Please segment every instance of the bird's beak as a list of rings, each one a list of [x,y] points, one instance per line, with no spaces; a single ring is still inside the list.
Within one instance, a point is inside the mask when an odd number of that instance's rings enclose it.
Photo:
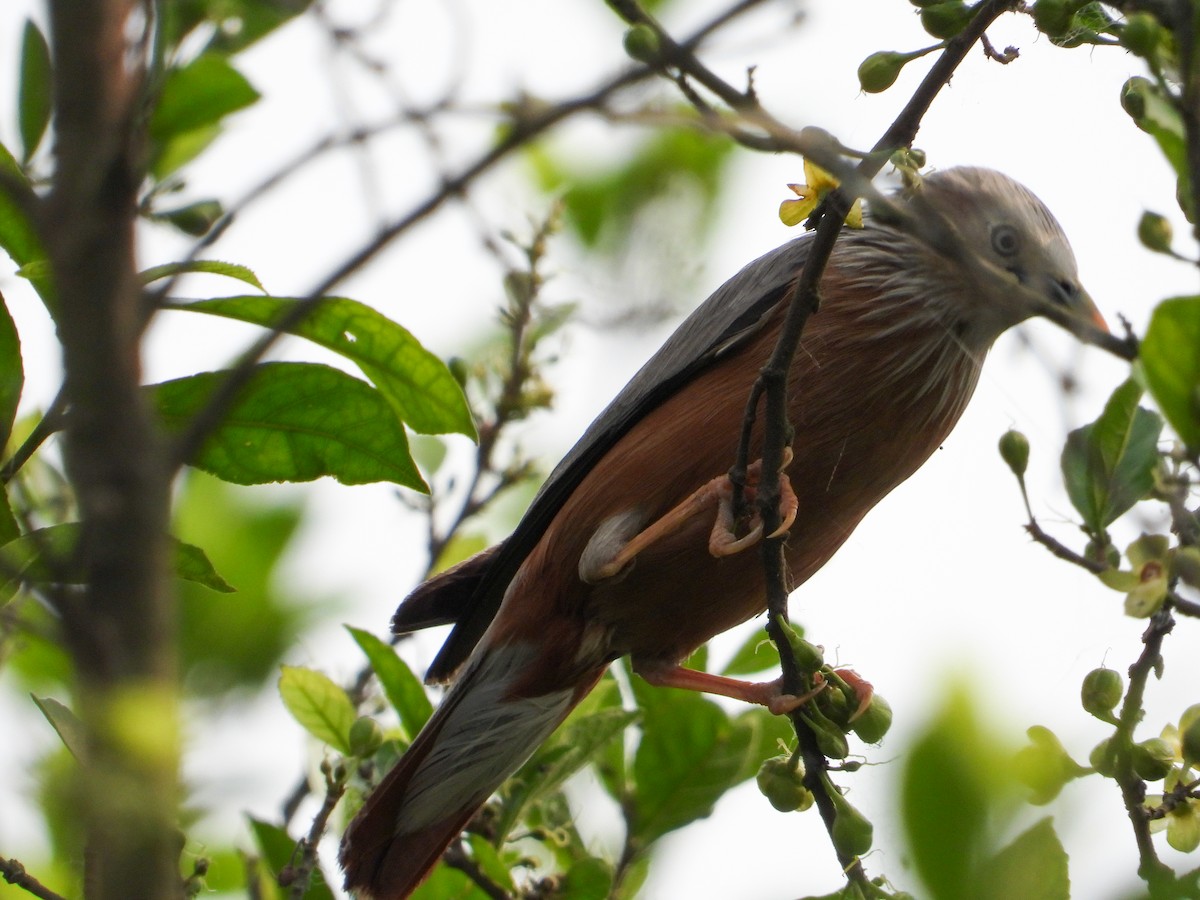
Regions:
[[[1080,287],[1075,305],[1077,314],[1088,321],[1098,329],[1106,333],[1111,333],[1109,326],[1093,300],[1085,290]]]
[[[1052,280],[1049,287],[1050,296],[1056,306],[1068,313],[1069,318],[1074,319],[1078,323],[1085,323],[1089,326],[1106,334],[1112,334],[1107,323],[1089,294],[1077,282],[1065,280]],[[1067,323],[1060,320],[1060,324],[1070,327]],[[1057,320],[1057,316],[1049,316]]]

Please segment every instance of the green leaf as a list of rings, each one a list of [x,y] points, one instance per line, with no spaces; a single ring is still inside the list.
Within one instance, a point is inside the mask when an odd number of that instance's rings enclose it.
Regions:
[[[24,208],[14,200],[10,190],[0,190],[0,246],[19,268],[46,259],[46,254],[40,243],[35,226]],[[0,143],[0,171],[30,197],[34,196],[28,180],[17,161],[7,149]],[[48,266],[42,277],[30,280],[47,306],[51,306],[51,291],[48,285]]]
[[[408,452],[406,434],[379,391],[337,369],[319,364],[278,362],[260,364],[190,464],[232,483],[253,484],[283,481],[309,481],[327,475],[346,485],[388,481],[425,492],[429,491]],[[199,374],[151,386],[152,403],[169,430],[179,432],[205,408],[227,371]]]
[[[981,900],[1005,900],[1018,897],[1022,900],[1071,900],[1067,854],[1054,830],[1051,818],[1044,818],[1020,835],[1010,844],[984,863],[973,883],[979,888]]]
[[[772,714],[762,707],[752,707],[740,713],[734,720],[734,727],[747,733],[747,748],[741,768],[734,778],[735,785],[754,777],[765,759],[784,752],[783,747],[791,748],[796,742],[795,732],[788,717]]]
[[[221,593],[234,593],[236,589],[223,579],[216,571],[205,553],[201,548],[181,542],[175,542],[176,549],[175,562],[175,572],[178,577]]]
[[[18,94],[18,110],[19,128],[23,149],[23,160],[27,163],[36,151],[46,130],[52,110],[52,70],[50,52],[44,35],[32,20],[27,20],[24,27]]]
[[[371,633],[351,626],[345,626],[369,661],[390,703],[397,712],[410,740],[421,729],[432,713],[432,704],[421,682],[392,646]]]
[[[213,138],[222,119],[255,103],[260,95],[240,73],[221,55],[205,54],[183,67],[170,70],[164,80],[157,104],[150,117],[148,132],[155,146],[152,170],[160,179],[186,161],[177,153],[172,153],[172,144],[180,141],[194,145],[198,136],[205,138],[202,142],[204,146]],[[187,159],[193,158],[202,146],[195,149]]]
[[[7,445],[15,419],[24,384],[24,375],[20,341],[16,326],[0,294],[0,449]]]
[[[633,233],[632,222],[640,210],[678,189],[681,179],[688,178],[699,188],[706,208],[714,205],[722,185],[724,168],[733,147],[732,142],[700,135],[693,129],[680,128],[658,132],[621,164],[602,171],[583,171],[548,152],[542,144],[533,145],[528,155],[536,179],[544,190],[556,193],[565,190],[566,220],[586,247],[595,248],[606,240],[621,239]],[[711,217],[703,213],[692,218],[698,230],[704,228]]]
[[[39,583],[82,584],[87,577],[86,573],[74,567],[74,551],[82,533],[81,523],[73,522],[45,527],[13,539],[0,547],[0,576],[10,579],[17,575],[23,580]],[[200,548],[170,538],[174,553],[174,571],[177,577],[200,584],[220,592],[230,592],[234,590],[215,570],[205,554]]]
[[[387,399],[399,418],[415,431],[427,434],[455,432],[476,438],[475,426],[461,387],[442,360],[424,348],[410,332],[372,308],[346,298],[322,298],[290,332],[331,350],[356,363]],[[291,298],[244,296],[203,300],[171,308],[218,315],[271,328],[302,301]]]
[[[1200,449],[1200,296],[1166,299],[1155,308],[1139,350],[1139,355],[1149,390],[1171,426],[1193,453]]]
[[[1068,495],[1090,532],[1097,534],[1149,493],[1154,483],[1154,472],[1158,462],[1157,443],[1163,420],[1156,414],[1137,405],[1142,389],[1131,379],[1116,389],[1096,422],[1071,432],[1064,447],[1061,463]]]
[[[774,646],[760,627],[749,633],[747,638],[724,667],[720,674],[731,677],[743,677],[779,668],[779,656]]]
[[[511,894],[515,889],[510,868],[501,858],[495,846],[482,836],[477,834],[471,834],[467,838],[471,851],[472,858],[481,871],[493,882]]]
[[[212,698],[236,689],[255,693],[277,676],[279,661],[296,647],[301,635],[319,617],[332,615],[331,598],[313,595],[306,586],[279,576],[281,561],[292,549],[302,521],[303,506],[298,494],[247,492],[196,470],[187,472],[177,496],[173,529],[184,541],[204,548],[225,579],[237,586],[237,594],[217,593],[188,581],[178,582],[180,653],[185,686],[190,693]]]
[[[277,877],[283,870],[296,862],[297,841],[290,836],[285,828],[256,818],[252,816],[247,816],[251,829],[262,856],[271,870],[272,874]],[[313,871],[310,884],[302,896],[304,900],[335,900],[333,892],[327,883],[319,865]]]
[[[524,809],[562,786],[564,782],[590,762],[630,724],[638,718],[637,713],[617,708],[600,710],[581,716],[573,714],[534,754],[505,785],[503,811],[495,831],[502,837],[507,836],[520,817]]]
[[[295,719],[314,737],[344,754],[349,753],[348,731],[358,715],[345,691],[322,673],[301,667],[283,666],[278,684],[280,695],[286,707]]]
[[[81,761],[87,758],[85,729],[82,723],[69,707],[51,698],[42,698],[32,694],[31,698],[58,735],[66,748],[76,759]]]
[[[192,260],[186,262],[165,264],[149,268],[140,273],[142,284],[147,285],[156,280],[188,273],[205,273],[225,276],[248,284],[266,293],[265,289],[254,272],[247,267],[237,264],[213,260]]]
[[[750,729],[736,727],[718,705],[693,692],[654,688],[634,679],[634,690],[643,714],[642,726],[643,734],[633,762],[633,779],[636,786],[631,825],[631,837],[639,848],[644,848],[663,835],[711,813],[716,801],[739,780],[752,739]]]
[[[999,794],[1004,766],[992,739],[981,731],[976,712],[962,688],[954,690],[925,732],[913,744],[903,772],[902,793],[902,815],[913,864],[928,888],[929,900],[959,900],[972,895],[975,887],[973,865],[987,845],[989,829],[995,827],[993,816]]]
[[[176,48],[187,37],[205,39],[203,50],[226,55],[239,52],[305,11],[311,5],[311,0],[291,0],[285,3],[265,3],[260,0],[173,0],[161,9],[163,37],[167,47]]]
[[[6,544],[20,536],[20,530],[11,506],[7,491],[0,487],[0,546]],[[1,578],[4,573],[0,573]]]
[[[571,866],[565,876],[562,896],[575,900],[605,900],[609,897],[612,886],[613,875],[612,866],[603,860],[590,856],[580,860]]]

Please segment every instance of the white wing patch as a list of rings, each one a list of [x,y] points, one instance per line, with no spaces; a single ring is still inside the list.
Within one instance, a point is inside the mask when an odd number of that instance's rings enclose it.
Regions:
[[[531,648],[509,645],[492,649],[475,660],[442,702],[447,716],[430,751],[413,774],[403,800],[401,820],[396,823],[397,834],[412,833],[446,817],[449,813],[482,803],[508,775],[520,767],[559,724],[572,706],[573,688],[531,698],[507,698],[514,679],[532,656]]]

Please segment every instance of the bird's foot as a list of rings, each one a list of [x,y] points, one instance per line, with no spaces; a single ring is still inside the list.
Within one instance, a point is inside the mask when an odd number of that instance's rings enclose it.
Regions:
[[[763,529],[761,518],[755,513],[750,531],[742,536],[735,535],[736,524],[733,503],[733,485],[727,473],[709,481],[668,512],[628,539],[622,539],[626,529],[633,519],[623,514],[612,517],[597,529],[581,557],[579,569],[581,579],[587,583],[598,583],[624,574],[639,554],[657,542],[681,530],[697,516],[716,505],[717,515],[708,543],[709,552],[716,557],[729,556],[749,547],[761,539]],[[768,537],[778,537],[790,528],[797,515],[798,501],[786,474],[780,471],[779,478],[781,525]],[[753,501],[761,475],[762,461],[758,460],[747,469],[744,500]],[[783,464],[786,468],[792,458],[792,450],[785,447]]]
[[[718,512],[709,540],[709,552],[715,557],[730,556],[756,544],[762,538],[763,524],[760,516],[756,512],[750,521],[754,523],[747,533],[738,537],[736,533],[737,520],[733,500],[734,492],[732,481],[725,475],[717,486],[718,493]],[[779,508],[780,524],[767,538],[776,538],[786,533],[794,522],[798,511],[798,501],[786,472],[780,471],[779,476],[780,503]],[[762,462],[760,458],[748,468],[744,496],[745,501],[752,501],[761,475]],[[783,466],[790,464],[792,453],[791,448],[785,448]]]

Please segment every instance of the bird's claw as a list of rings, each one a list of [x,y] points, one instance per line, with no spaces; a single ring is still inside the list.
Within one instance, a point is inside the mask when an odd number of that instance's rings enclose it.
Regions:
[[[763,524],[760,516],[756,513],[752,520],[754,524],[748,533],[741,536],[735,535],[736,521],[733,505],[733,486],[727,475],[717,483],[718,496],[718,513],[709,539],[709,552],[716,557],[729,556],[748,548],[760,540],[763,533]],[[780,525],[766,537],[773,539],[786,534],[796,519],[798,511],[798,501],[786,472],[780,470],[779,477],[780,503],[779,507]],[[760,458],[747,469],[746,498],[751,500],[761,474],[762,462]],[[793,456],[791,448],[785,448],[783,466],[789,465]]]

